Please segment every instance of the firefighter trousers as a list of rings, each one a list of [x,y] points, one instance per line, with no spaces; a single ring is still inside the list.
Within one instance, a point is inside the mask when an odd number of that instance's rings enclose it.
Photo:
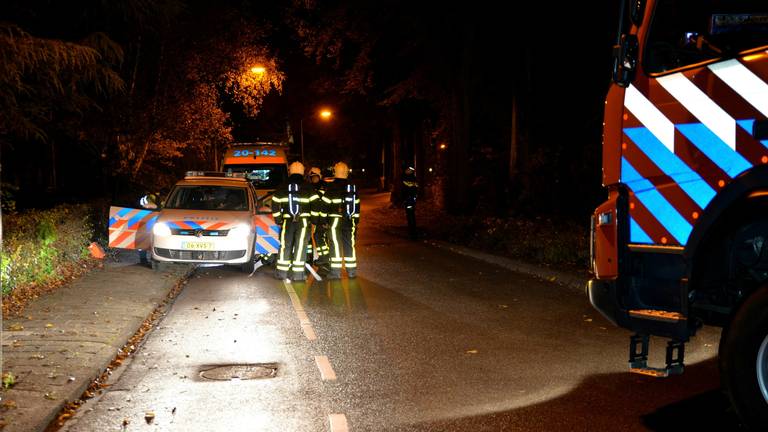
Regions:
[[[305,274],[306,252],[306,246],[309,239],[310,224],[306,218],[299,218],[294,221],[289,218],[285,218],[281,226],[280,239],[280,247],[276,267],[276,277],[282,279],[287,277],[290,271],[291,277],[297,279],[304,279]]]
[[[414,240],[417,238],[417,232],[415,210],[415,204],[407,204],[405,209],[407,218],[408,225],[408,229],[409,237]]]
[[[323,224],[318,224],[314,226],[313,237],[315,248],[315,253],[317,254],[317,258],[315,262],[319,267],[327,267],[329,262],[330,246],[329,248],[327,237],[327,226]]]
[[[331,268],[328,277],[332,279],[340,277],[342,268],[346,268],[348,277],[355,278],[357,267],[355,245],[356,229],[356,223],[354,219],[350,221],[342,221],[341,218],[333,218],[329,231],[329,236],[331,241],[330,254]]]

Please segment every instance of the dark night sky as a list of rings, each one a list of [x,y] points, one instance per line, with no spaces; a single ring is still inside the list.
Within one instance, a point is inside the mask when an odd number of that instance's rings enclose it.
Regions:
[[[599,156],[603,101],[609,81],[610,54],[615,32],[618,1],[589,3],[541,2],[502,5],[490,2],[479,2],[460,7],[432,1],[412,3],[396,0],[358,3],[339,1],[317,3],[320,8],[346,4],[365,11],[392,7],[397,9],[397,22],[426,33],[440,28],[444,21],[459,23],[473,19],[476,31],[472,67],[475,138],[470,145],[477,149],[489,144],[501,149],[509,139],[509,114],[516,70],[526,70],[530,103],[524,120],[533,148],[547,148],[542,157],[550,159],[536,175],[551,179],[553,185],[571,181],[575,175],[590,197],[599,195]],[[235,105],[225,103],[224,109],[230,111],[235,141],[248,141],[284,132],[286,121],[290,121],[296,140],[293,153],[298,154],[299,119],[304,118],[304,138],[307,157],[313,163],[326,164],[344,158],[362,167],[375,166],[379,161],[378,147],[391,131],[391,111],[379,104],[389,85],[399,79],[419,60],[406,52],[394,51],[383,56],[388,63],[374,65],[378,87],[364,95],[344,92],[330,84],[340,74],[328,62],[320,64],[306,57],[293,27],[284,20],[286,4],[251,3],[232,0],[214,4],[190,0],[179,18],[188,21],[186,31],[202,34],[215,34],[223,24],[207,18],[226,6],[270,29],[269,43],[286,75],[282,95],[272,94],[267,97],[257,118],[248,120]],[[117,35],[129,55],[135,47],[134,31],[121,22],[124,12],[117,3],[106,8],[85,2],[82,8],[66,7],[64,3],[33,0],[29,2],[12,1],[2,12],[0,19],[17,23],[35,36],[76,40],[95,30]],[[87,160],[68,143],[68,151],[58,153],[58,197],[92,196],[104,190],[83,190],[84,178],[100,170],[98,160]],[[19,164],[39,162],[29,156],[46,144],[12,140],[3,158],[4,167],[11,165],[22,174],[25,168]],[[383,44],[384,49],[418,43],[417,35],[402,30]],[[46,172],[35,176],[21,175],[25,187],[47,192]],[[313,114],[322,106],[333,108],[335,115],[331,122],[319,122]],[[447,37],[438,49],[448,53],[457,49]],[[89,175],[67,167],[75,164],[91,167]],[[159,50],[145,47],[144,55],[157,55]],[[147,68],[138,74],[151,76],[155,71]],[[94,186],[103,182],[88,181]]]

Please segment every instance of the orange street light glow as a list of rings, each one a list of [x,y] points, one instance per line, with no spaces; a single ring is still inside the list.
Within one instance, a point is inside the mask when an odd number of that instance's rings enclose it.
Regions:
[[[327,110],[322,110],[320,113],[321,118],[325,119],[329,119],[332,115],[332,113],[331,111],[326,109]]]
[[[255,74],[261,74],[265,73],[266,69],[262,66],[255,66],[251,68],[250,71]]]
[[[444,143],[443,143],[439,145],[439,149],[443,150],[447,148],[447,145]]]

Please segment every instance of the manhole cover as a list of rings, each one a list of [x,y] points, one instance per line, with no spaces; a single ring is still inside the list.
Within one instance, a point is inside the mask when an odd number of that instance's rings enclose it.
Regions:
[[[267,363],[263,364],[244,364],[232,365],[210,366],[200,372],[200,377],[211,380],[223,380],[228,381],[233,379],[246,380],[272,378],[276,376],[278,368],[277,364],[273,363]]]

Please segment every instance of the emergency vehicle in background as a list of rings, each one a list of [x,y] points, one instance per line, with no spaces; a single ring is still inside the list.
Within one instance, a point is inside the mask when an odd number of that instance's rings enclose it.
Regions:
[[[703,324],[722,327],[719,361],[723,385],[744,424],[764,431],[768,424],[768,1],[654,0],[621,0],[621,16],[617,44],[614,48],[613,80],[605,102],[603,145],[603,185],[608,189],[608,200],[595,210],[592,221],[592,266],[595,277],[588,284],[589,301],[610,321],[635,333],[630,339],[630,371],[659,377],[683,372],[684,345]],[[668,338],[665,367],[652,368],[647,365],[650,335]]]
[[[280,228],[273,220],[271,208],[271,198],[274,190],[288,178],[287,143],[279,142],[259,142],[247,143],[231,143],[225,150],[220,170],[228,174],[242,173],[251,183],[256,191],[257,197],[257,225],[256,254],[261,256],[263,262],[272,262],[279,250],[279,236]]]

